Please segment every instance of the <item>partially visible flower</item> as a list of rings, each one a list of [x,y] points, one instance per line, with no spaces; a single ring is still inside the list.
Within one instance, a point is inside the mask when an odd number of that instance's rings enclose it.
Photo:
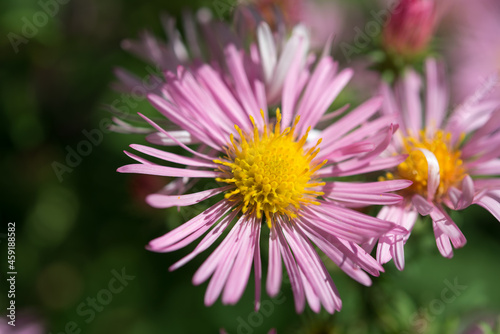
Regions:
[[[276,88],[272,85],[266,87],[266,76],[259,66],[264,62],[255,45],[251,44],[248,52],[232,43],[224,48],[226,72],[211,64],[200,64],[191,68],[179,67],[176,72],[167,72],[160,94],[149,94],[149,100],[159,112],[189,134],[192,141],[183,144],[171,133],[143,115],[145,120],[164,138],[171,140],[189,152],[191,157],[181,156],[142,145],[131,145],[134,149],[144,154],[186,167],[182,168],[162,166],[130,153],[126,153],[139,163],[119,167],[119,172],[157,175],[177,178],[212,179],[222,186],[196,193],[172,196],[161,193],[150,195],[146,201],[155,207],[189,206],[223,193],[225,197],[199,215],[167,234],[150,242],[148,249],[159,252],[170,252],[186,246],[206,234],[194,251],[172,266],[171,270],[177,269],[208,248],[227,230],[228,234],[194,275],[193,284],[200,284],[211,278],[205,296],[205,305],[212,305],[222,293],[223,304],[234,304],[240,299],[248,280],[253,262],[255,275],[255,307],[259,308],[261,283],[260,233],[263,226],[269,227],[269,266],[266,285],[268,294],[275,297],[279,291],[282,279],[282,259],[285,264],[294,294],[296,312],[302,312],[307,301],[313,311],[319,312],[321,305],[330,313],[341,308],[341,300],[330,276],[315,250],[313,243],[349,275],[362,284],[371,285],[368,274],[377,275],[384,269],[358,245],[392,230],[395,234],[408,232],[393,224],[350,209],[373,204],[397,204],[402,198],[389,192],[407,187],[411,182],[404,180],[364,183],[324,181],[329,178],[355,175],[389,168],[403,162],[404,156],[378,157],[386,149],[397,126],[392,126],[393,115],[369,121],[381,106],[382,98],[373,98],[325,129],[316,127],[321,121],[340,116],[346,108],[324,117],[325,113],[353,74],[350,70],[338,71],[338,64],[325,55],[314,65],[304,59],[305,40],[299,38],[297,49],[284,78],[280,101],[282,112],[269,107],[269,96]],[[213,150],[209,153],[200,153],[184,145],[202,142]]]
[[[463,332],[463,334],[497,334],[500,330],[500,316],[492,312],[490,314],[486,314],[476,315],[472,319],[468,319],[469,324]]]
[[[246,0],[241,2],[240,11],[247,25],[255,26],[262,22],[267,22],[276,32],[281,33],[298,24],[305,26],[309,32],[311,37],[311,45],[313,49],[322,49],[327,41],[334,36],[337,37],[341,34],[344,23],[345,9],[341,6],[340,1],[297,0]]]
[[[490,74],[496,71],[500,71],[500,5],[499,1],[482,0],[473,2],[467,1],[460,1],[457,6],[457,11],[453,14],[457,15],[455,43],[451,44],[447,51],[452,64],[453,72],[453,81],[454,97],[456,101],[460,101],[473,94],[476,88],[481,85]],[[500,98],[500,91],[498,91],[495,96]]]
[[[284,23],[289,26],[293,26],[301,22],[301,17],[304,4],[305,3],[312,0],[248,0],[241,2],[244,4],[251,4],[262,17],[264,21],[269,23],[272,25],[276,24],[281,19],[283,24]]]
[[[162,21],[168,40],[164,42],[145,31],[138,40],[126,40],[122,42],[122,47],[140,58],[146,62],[145,70],[149,73],[146,78],[141,78],[125,69],[117,68],[115,72],[118,82],[113,85],[114,89],[129,96],[123,97],[125,108],[129,105],[128,100],[145,98],[148,93],[161,94],[161,87],[164,82],[163,75],[165,71],[175,72],[180,65],[189,68],[195,68],[205,63],[211,64],[219,70],[224,70],[225,62],[225,48],[229,43],[242,47],[251,34],[237,35],[230,25],[213,19],[210,10],[202,7],[195,16],[185,12],[183,19],[185,30],[183,39],[180,31],[175,28],[175,19],[167,15],[162,16]],[[253,72],[264,72],[264,80],[268,106],[279,104],[284,83],[284,79],[301,44],[301,63],[312,63],[316,57],[310,53],[311,35],[303,24],[298,25],[278,33],[272,30],[267,22],[259,22],[257,29],[257,44],[252,44],[250,57],[255,57],[257,52],[260,56],[260,62],[254,64]],[[144,121],[132,115],[120,112],[113,102],[111,106],[117,117],[113,118],[112,130],[116,132],[146,134],[154,132],[149,126],[143,127],[131,125],[129,121]],[[184,131],[179,131],[174,134],[180,141],[189,140],[189,134]],[[181,129],[174,124],[163,119],[160,124],[169,126],[169,130]],[[161,144],[155,133],[147,139],[153,143]],[[166,137],[162,144],[168,145],[173,142]],[[323,45],[325,52],[329,52],[330,44]]]
[[[12,319],[8,316],[3,316],[0,320],[0,333],[5,334],[42,334],[46,333],[45,325],[44,327],[42,320],[29,311],[22,310],[18,312],[17,316]]]
[[[241,47],[249,36],[237,36],[230,25],[212,19],[212,15],[208,9],[200,9],[195,17],[187,13],[184,15],[185,41],[181,38],[181,33],[175,29],[175,19],[163,15],[162,20],[168,39],[166,43],[145,32],[139,40],[127,40],[122,43],[123,47],[147,62],[146,68],[150,75],[144,80],[124,69],[116,69],[115,74],[119,80],[113,87],[122,93],[122,99],[115,100],[123,103],[126,110],[129,103],[136,103],[135,99],[143,99],[150,93],[161,94],[164,83],[163,73],[167,71],[175,72],[179,66],[196,69],[206,63],[210,63],[217,73],[222,73],[223,77],[231,73],[225,73],[226,66],[224,54],[226,45],[231,44]],[[247,55],[248,59],[258,57],[258,62],[252,62],[250,79],[257,74],[263,81],[255,88],[264,99],[263,108],[267,109],[280,103],[286,74],[290,71],[294,58],[305,66],[316,60],[309,50],[310,36],[304,26],[298,25],[292,29],[289,36],[274,34],[268,24],[262,21],[257,28],[257,42],[250,46],[251,54]],[[200,144],[200,140],[168,119],[152,119],[168,131],[174,139],[167,137],[136,115],[121,111],[113,102],[110,110],[115,114],[110,130],[127,134],[147,134],[146,140],[153,144],[165,146],[177,145],[177,141],[187,144]],[[174,180],[162,190],[165,195],[181,194],[189,190],[197,182],[186,178]],[[210,148],[201,144],[196,151],[205,154],[210,153]]]
[[[127,39],[122,42],[122,48],[133,54],[145,62],[144,71],[147,75],[142,78],[123,68],[115,68],[115,74],[118,80],[113,86],[115,90],[122,94],[120,99],[113,101],[110,106],[110,111],[116,115],[113,119],[112,131],[123,133],[148,134],[154,132],[144,121],[129,110],[137,107],[138,102],[145,99],[147,94],[152,93],[161,94],[161,86],[164,82],[163,71],[175,71],[178,66],[194,66],[201,61],[214,62],[223,59],[222,47],[228,43],[227,36],[232,36],[227,25],[213,20],[211,12],[207,8],[202,8],[194,15],[188,12],[184,12],[182,21],[184,29],[183,34],[176,28],[176,19],[166,14],[161,16],[161,21],[167,38],[166,42],[157,38],[147,31],[143,32],[137,40]],[[185,132],[180,131],[176,134],[181,137],[186,136]],[[168,128],[173,130],[171,122],[167,122]],[[133,124],[142,122],[143,126]]]
[[[395,84],[394,92],[385,84],[381,87],[385,98],[383,111],[386,115],[398,115],[401,129],[394,137],[390,150],[394,154],[407,154],[408,158],[381,179],[400,180],[405,179],[414,182],[410,187],[400,192],[406,199],[400,204],[384,206],[377,217],[395,222],[408,230],[412,229],[419,214],[431,217],[437,246],[442,255],[449,258],[453,256],[452,246],[458,248],[465,245],[466,239],[449,215],[448,210],[462,210],[474,203],[484,207],[500,220],[500,179],[496,178],[500,173],[500,108],[500,101],[482,101],[485,95],[492,90],[498,81],[497,76],[490,77],[489,82],[463,104],[453,111],[447,119],[448,97],[447,88],[444,81],[444,70],[433,58],[426,61],[426,98],[423,102],[420,97],[422,86],[420,76],[413,71],[408,71],[403,79]],[[388,233],[378,240],[377,259],[383,264],[393,259],[398,269],[402,270],[404,266],[404,246],[409,236],[398,236]],[[374,245],[375,239],[366,248]]]
[[[404,57],[413,57],[425,51],[434,33],[436,22],[436,8],[435,0],[401,0],[395,8],[386,25],[383,31],[383,45],[388,50]]]

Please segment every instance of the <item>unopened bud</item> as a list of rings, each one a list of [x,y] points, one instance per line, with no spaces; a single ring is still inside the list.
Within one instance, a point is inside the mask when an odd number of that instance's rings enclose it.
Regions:
[[[384,47],[388,50],[399,54],[403,56],[413,56],[418,54],[426,49],[435,29],[435,21],[436,5],[434,0],[401,0],[390,17],[385,27],[383,34],[383,41]]]

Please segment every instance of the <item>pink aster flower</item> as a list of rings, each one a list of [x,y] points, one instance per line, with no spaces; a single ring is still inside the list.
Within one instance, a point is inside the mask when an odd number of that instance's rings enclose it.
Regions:
[[[269,107],[268,97],[274,88],[266,86],[265,72],[262,68],[263,60],[256,44],[251,44],[248,52],[234,44],[229,44],[224,48],[225,62],[224,67],[202,64],[190,68],[179,66],[176,72],[167,72],[160,93],[147,96],[151,103],[161,114],[190,135],[183,143],[172,133],[148,118],[142,116],[157,131],[158,139],[169,140],[193,155],[186,157],[143,145],[131,145],[137,152],[181,166],[168,168],[126,151],[137,163],[120,167],[119,172],[157,175],[183,179],[212,179],[216,185],[213,189],[182,195],[172,195],[161,192],[147,196],[147,202],[154,207],[191,206],[223,193],[222,198],[215,204],[181,226],[149,243],[148,249],[158,252],[170,252],[186,246],[205,235],[191,253],[170,267],[171,271],[179,268],[211,246],[227,230],[227,235],[194,275],[193,283],[199,285],[211,277],[205,296],[205,305],[212,305],[221,295],[223,304],[235,304],[240,298],[247,284],[253,263],[255,280],[255,307],[259,307],[262,274],[260,248],[262,228],[269,228],[269,263],[266,288],[270,297],[278,294],[282,280],[282,260],[288,273],[295,300],[296,312],[302,312],[307,301],[313,311],[319,312],[321,305],[330,313],[341,308],[341,301],[335,285],[315,249],[314,244],[350,276],[362,284],[371,285],[368,273],[377,276],[384,268],[358,245],[392,230],[395,234],[408,232],[389,222],[363,214],[350,208],[376,204],[397,204],[402,198],[389,192],[407,187],[411,182],[402,180],[368,183],[325,181],[330,178],[356,175],[392,167],[403,161],[405,157],[395,156],[380,158],[379,154],[386,149],[397,126],[392,126],[393,115],[369,121],[382,105],[382,98],[373,98],[326,128],[320,124],[342,114],[346,108],[325,116],[326,111],[351,77],[352,70],[339,71],[337,63],[327,56],[320,57],[315,66],[304,58],[304,41],[300,40],[283,82],[280,101],[282,111]],[[185,144],[205,144],[211,149],[204,153],[192,149]]]
[[[165,41],[156,37],[148,31],[141,33],[138,39],[127,39],[122,42],[122,48],[145,62],[144,71],[147,75],[142,78],[124,68],[115,68],[115,75],[118,80],[113,85],[114,89],[122,95],[110,104],[110,111],[117,116],[113,118],[112,131],[123,133],[148,134],[153,132],[150,127],[141,126],[133,123],[145,123],[138,115],[129,113],[131,109],[137,108],[139,102],[145,99],[148,93],[159,93],[163,81],[163,71],[174,71],[179,66],[194,66],[201,61],[216,62],[224,58],[220,45],[228,44],[228,38],[234,38],[227,25],[217,21],[213,20],[211,12],[205,8],[201,8],[195,15],[185,11],[182,20],[182,32],[176,28],[176,20],[167,14],[161,15],[161,22],[167,37]],[[180,131],[176,133],[178,137],[186,136],[186,132]],[[178,129],[168,121],[169,129]]]
[[[429,58],[426,63],[426,77],[425,100],[421,102],[422,83],[419,75],[413,71],[408,71],[403,79],[395,85],[394,91],[384,84],[382,88],[385,99],[382,111],[387,115],[397,115],[401,128],[395,135],[389,151],[394,154],[407,154],[408,158],[388,173],[384,179],[409,180],[413,182],[410,187],[400,192],[406,199],[399,204],[383,206],[377,218],[392,221],[411,231],[419,214],[431,217],[437,246],[442,255],[449,258],[453,256],[452,246],[458,248],[465,245],[466,239],[449,215],[448,210],[462,210],[473,204],[477,204],[487,209],[500,220],[500,179],[494,178],[500,174],[500,153],[497,146],[500,141],[500,101],[482,101],[485,95],[491,91],[498,81],[497,76],[492,76],[474,95],[447,116],[448,96],[443,67],[437,64],[435,60]],[[409,236],[396,236],[389,232],[378,240],[377,258],[382,265],[393,258],[397,269],[404,269],[404,246]],[[375,239],[366,248],[372,247]]]
[[[115,101],[122,102],[124,111],[128,111],[127,103],[134,103],[133,99],[143,98],[150,93],[160,94],[164,79],[157,76],[166,71],[173,71],[181,64],[187,68],[197,68],[208,61],[216,71],[226,67],[223,48],[229,43],[240,45],[250,36],[237,36],[229,25],[212,19],[209,9],[201,9],[195,17],[186,14],[184,20],[186,40],[182,40],[180,32],[175,29],[175,19],[163,15],[162,20],[168,38],[166,43],[145,32],[138,41],[127,40],[122,43],[123,47],[147,62],[146,69],[152,75],[146,79],[141,79],[124,69],[117,69],[115,72],[119,81],[113,87],[122,93],[122,98]],[[262,72],[263,86],[267,109],[280,103],[285,77],[289,71],[296,54],[302,64],[314,62],[315,58],[309,51],[310,37],[305,27],[299,24],[291,30],[289,36],[273,32],[267,23],[261,22],[258,27],[256,37],[257,43],[252,46],[252,52],[259,55],[260,60],[252,71]],[[111,130],[121,133],[147,134],[146,140],[153,144],[165,146],[178,145],[172,139],[155,130],[140,117],[120,110],[112,103],[110,110],[118,117],[113,117],[113,123]],[[199,140],[170,120],[162,119],[155,122],[168,129],[170,134],[182,143],[199,144]],[[184,177],[169,183],[163,190],[163,194],[183,194],[196,184],[197,180]],[[196,149],[202,153],[210,152],[210,148],[202,144]],[[199,44],[205,45],[206,52],[201,52]],[[326,44],[324,52],[329,52],[330,44]],[[132,122],[140,124],[135,126]]]

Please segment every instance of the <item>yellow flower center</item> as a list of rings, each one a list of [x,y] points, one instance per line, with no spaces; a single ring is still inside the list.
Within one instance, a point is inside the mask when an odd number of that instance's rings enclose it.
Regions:
[[[438,129],[433,138],[426,138],[425,131],[421,131],[417,137],[409,136],[403,139],[404,147],[404,154],[409,154],[409,157],[397,167],[397,178],[412,180],[413,184],[405,190],[427,197],[428,171],[428,164],[423,152],[417,149],[426,149],[434,154],[439,164],[439,169],[440,181],[435,194],[430,194],[438,200],[448,192],[449,187],[456,185],[462,180],[465,175],[465,170],[461,156],[461,151],[456,147],[452,147],[451,142],[451,134]],[[392,174],[388,173],[387,178],[395,178]]]
[[[236,124],[235,127],[241,139],[237,143],[231,133],[230,139],[231,143],[226,150],[225,160],[214,160],[215,163],[223,165],[218,169],[224,173],[224,177],[217,178],[216,181],[235,185],[235,189],[225,194],[225,198],[235,202],[240,202],[242,206],[242,212],[250,214],[255,213],[258,218],[262,218],[262,213],[266,215],[267,223],[271,227],[272,218],[274,214],[286,215],[290,218],[296,218],[302,205],[314,204],[319,205],[315,198],[324,194],[311,189],[325,184],[315,179],[314,173],[328,161],[316,163],[311,162],[321,150],[317,147],[321,142],[321,138],[315,146],[305,151],[304,148],[310,127],[302,138],[296,140],[294,131],[301,117],[296,118],[292,128],[287,128],[281,131],[281,116],[279,108],[277,114],[277,121],[273,131],[271,126],[264,125],[264,131],[260,134],[252,117],[250,117],[254,127],[253,134],[245,134]],[[263,119],[265,114],[261,111]]]

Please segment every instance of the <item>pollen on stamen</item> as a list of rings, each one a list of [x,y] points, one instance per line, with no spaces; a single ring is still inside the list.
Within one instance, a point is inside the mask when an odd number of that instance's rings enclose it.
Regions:
[[[241,203],[243,214],[254,214],[259,218],[266,217],[267,225],[271,226],[274,215],[278,214],[294,218],[298,216],[302,207],[308,205],[320,205],[315,199],[325,193],[315,190],[325,184],[316,178],[314,173],[328,161],[313,161],[320,150],[319,146],[321,139],[317,141],[316,145],[305,151],[304,147],[310,129],[297,141],[295,130],[300,120],[300,116],[296,117],[292,126],[281,130],[281,113],[278,108],[276,118],[276,123],[274,127],[266,125],[263,110],[260,115],[264,121],[264,129],[260,133],[254,119],[250,116],[253,127],[252,133],[246,134],[236,125],[234,126],[240,137],[238,141],[231,134],[230,143],[226,151],[227,156],[213,161],[221,165],[219,169],[223,174],[216,181],[234,185],[235,189],[229,191],[224,195],[227,200]]]

